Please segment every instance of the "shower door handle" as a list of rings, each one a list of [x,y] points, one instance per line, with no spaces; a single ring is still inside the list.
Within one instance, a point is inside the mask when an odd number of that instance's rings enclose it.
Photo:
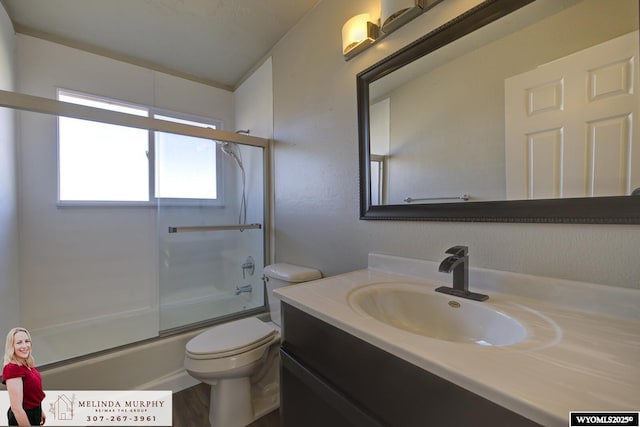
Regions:
[[[192,232],[213,231],[228,231],[237,230],[242,231],[248,229],[260,229],[263,227],[258,223],[252,224],[239,224],[229,225],[207,226],[168,226],[168,233]]]

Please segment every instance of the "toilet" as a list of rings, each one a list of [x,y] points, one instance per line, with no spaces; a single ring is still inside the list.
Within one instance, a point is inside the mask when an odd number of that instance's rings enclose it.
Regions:
[[[184,363],[185,369],[192,377],[211,386],[209,420],[212,427],[243,427],[279,407],[279,357],[280,335],[280,300],[273,295],[272,291],[280,287],[322,278],[320,270],[283,263],[278,263],[264,267],[264,278],[267,289],[270,322],[265,322],[255,317],[241,319],[213,327],[191,339],[186,345]]]

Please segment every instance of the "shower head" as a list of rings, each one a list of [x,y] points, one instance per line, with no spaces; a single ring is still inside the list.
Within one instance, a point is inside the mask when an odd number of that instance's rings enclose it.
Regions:
[[[214,141],[219,144],[222,152],[226,155],[234,160],[240,170],[242,179],[242,190],[239,211],[238,223],[242,224],[246,223],[247,213],[246,183],[246,175],[242,160],[242,153],[237,143],[226,141]],[[244,133],[248,134],[250,130],[242,131],[242,130],[235,133]]]
[[[235,157],[234,149],[235,145],[234,143],[226,142],[222,142],[221,145],[221,149],[225,154],[230,155]]]
[[[236,143],[227,141],[213,140],[217,144],[221,146],[221,151],[225,154],[233,158],[239,167],[244,171],[242,163],[241,154]],[[245,130],[237,130],[236,133],[249,135],[250,131],[249,128]],[[210,130],[214,128],[209,127]]]
[[[233,148],[235,145],[235,143],[227,141],[213,140],[216,144],[220,146],[222,151],[226,154],[230,154],[233,152]]]
[[[241,169],[243,169],[243,166],[241,157],[241,153],[237,144],[232,142],[224,141],[219,141],[215,140],[216,144],[219,144],[222,152],[226,155],[234,159],[234,160]]]
[[[240,202],[238,223],[242,224],[246,223],[247,211],[246,188],[246,175],[242,160],[242,153],[239,147],[235,142],[223,141],[212,139],[216,145],[220,145],[220,150],[226,155],[230,157],[234,160],[241,172],[242,182],[242,189],[241,200]],[[249,129],[244,130],[239,130],[235,132],[249,135]]]
[[[233,152],[234,148],[236,144],[232,142],[226,141],[214,140],[215,143],[221,146],[221,150],[226,154],[231,155]],[[243,129],[245,130],[240,129],[235,131],[236,134],[242,134],[249,135],[250,133],[250,129]],[[207,128],[210,129],[214,130],[213,128],[209,127]]]

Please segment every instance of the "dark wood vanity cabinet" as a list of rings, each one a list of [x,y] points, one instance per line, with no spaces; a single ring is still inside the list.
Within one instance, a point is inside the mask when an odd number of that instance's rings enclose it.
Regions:
[[[424,370],[314,317],[288,304],[283,303],[283,341],[281,349],[281,421],[283,427],[358,427],[493,426],[538,426],[534,422]]]

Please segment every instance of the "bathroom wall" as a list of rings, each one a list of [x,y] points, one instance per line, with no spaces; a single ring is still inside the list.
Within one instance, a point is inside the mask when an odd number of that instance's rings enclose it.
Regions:
[[[379,2],[375,0],[323,0],[277,44],[273,51],[274,128],[275,150],[275,208],[276,260],[318,267],[326,276],[366,267],[368,252],[378,252],[438,261],[446,248],[455,244],[469,244],[472,266],[592,282],[621,287],[640,288],[640,252],[636,249],[640,238],[640,225],[623,225],[497,224],[359,220],[357,121],[355,77],[357,73],[478,3],[474,0],[447,0],[394,33],[376,46],[345,63],[341,53],[341,27],[350,16],[367,11],[379,17]]]
[[[19,295],[18,240],[17,189],[16,178],[16,169],[15,118],[14,113],[11,109],[0,108],[0,330],[5,331],[19,324],[19,313],[18,309]],[[0,90],[14,90],[14,61],[15,38],[12,23],[0,3]]]
[[[273,99],[272,76],[272,60],[269,56],[234,92],[235,119],[236,129],[250,130],[250,135],[270,139],[273,137]]]

